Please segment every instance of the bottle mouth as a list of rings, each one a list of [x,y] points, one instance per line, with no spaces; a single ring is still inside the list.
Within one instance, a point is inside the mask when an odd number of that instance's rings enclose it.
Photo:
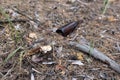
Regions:
[[[59,30],[56,30],[57,33],[65,37],[66,37],[66,36],[63,31],[58,29]]]
[[[66,36],[73,32],[78,25],[79,23],[79,21],[73,21],[75,22],[71,22],[57,29],[56,32],[57,33],[63,36],[64,37],[68,37]]]

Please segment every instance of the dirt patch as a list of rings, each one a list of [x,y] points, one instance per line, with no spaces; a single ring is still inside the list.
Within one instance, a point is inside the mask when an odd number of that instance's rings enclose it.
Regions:
[[[0,64],[1,62],[0,69],[0,78],[3,80],[28,80],[31,78],[31,74],[33,74],[35,78],[35,80],[75,80],[101,80],[105,79],[106,80],[110,80],[114,79],[119,80],[120,77],[118,73],[113,70],[109,68],[109,66],[94,58],[71,47],[67,45],[67,42],[72,41],[80,42],[81,40],[85,40],[88,42],[100,51],[114,60],[118,63],[120,64],[120,41],[120,16],[120,5],[119,7],[120,1],[118,0],[113,0],[109,5],[104,15],[102,15],[103,4],[103,0],[24,0],[2,0],[0,1],[1,5],[1,8],[5,14],[9,15],[10,19],[15,20],[19,19],[26,20],[25,22],[20,21],[16,22],[12,22],[12,24],[11,25],[9,21],[6,23],[0,23]],[[24,58],[20,62],[21,56],[19,55],[26,53],[30,50],[38,46],[42,46],[45,45],[51,45],[53,49],[51,53],[47,56],[43,58],[43,61],[38,63],[34,63],[31,58],[31,56]],[[76,29],[76,30],[66,37],[64,37],[56,33],[55,30],[60,27],[70,22],[77,21],[82,19],[82,23],[80,23]],[[73,59],[77,59],[76,57],[79,52],[81,54],[83,59],[80,58],[84,66],[74,65],[69,63],[68,60]],[[21,45],[21,48],[5,63],[4,61],[7,57],[10,54],[20,47]],[[4,20],[8,17],[2,13],[0,13],[0,21]],[[56,62],[53,64],[44,64],[41,62],[47,62]],[[20,13],[16,12],[19,11]]]

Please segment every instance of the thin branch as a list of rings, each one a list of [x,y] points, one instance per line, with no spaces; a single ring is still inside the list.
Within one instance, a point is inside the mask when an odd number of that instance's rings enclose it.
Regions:
[[[75,47],[75,50],[77,48],[79,50],[85,52],[90,55],[97,59],[98,59],[104,62],[110,66],[111,68],[112,69],[119,73],[120,73],[120,65],[115,62],[115,61],[111,59],[101,52],[94,48],[93,49],[90,53],[90,51],[91,47],[85,44],[81,44],[76,42],[69,42],[68,44],[73,47]]]
[[[34,23],[40,24],[40,21],[36,19],[34,19],[30,16],[20,11],[19,9],[13,8],[13,10],[19,14],[22,14],[20,15],[24,16],[30,20],[36,22]]]
[[[7,76],[10,75],[14,68],[16,64],[16,62],[15,62],[12,67],[12,68],[9,69],[6,74],[2,76],[1,80],[6,80]]]
[[[9,21],[7,20],[0,20],[0,24],[4,24],[6,23],[13,22],[11,23],[22,22],[24,23],[30,20],[22,19],[12,19],[14,20],[10,19]]]

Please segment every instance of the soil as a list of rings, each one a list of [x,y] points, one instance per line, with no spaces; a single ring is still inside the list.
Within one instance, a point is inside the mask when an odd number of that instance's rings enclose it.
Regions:
[[[37,80],[120,80],[120,74],[111,69],[108,65],[86,54],[75,49],[67,44],[70,41],[74,41],[79,43],[82,40],[87,41],[97,49],[105,54],[115,61],[120,65],[120,8],[120,0],[108,0],[110,1],[104,14],[103,15],[104,4],[104,0],[0,0],[0,5],[1,9],[0,16],[0,22],[8,18],[6,15],[8,15],[10,20],[11,19],[15,20],[19,19],[26,20],[25,22],[21,21],[12,22],[8,21],[8,23],[0,23],[0,80],[29,80],[34,77]],[[48,45],[52,46],[52,52],[49,52],[49,54],[45,54],[44,57],[39,56],[41,61],[35,63],[31,55],[26,57],[22,57],[22,53],[25,54],[30,50],[35,48],[39,46],[43,46]],[[55,30],[62,26],[63,26],[70,22],[77,21],[79,20],[82,21],[75,30],[66,37],[56,33]],[[72,59],[79,60],[85,65],[73,65],[67,61]],[[49,61],[56,62],[53,64],[44,64],[41,62],[51,62]],[[12,57],[5,61],[6,57],[13,53]],[[14,51],[20,47],[19,51]],[[82,57],[78,59],[78,55]]]

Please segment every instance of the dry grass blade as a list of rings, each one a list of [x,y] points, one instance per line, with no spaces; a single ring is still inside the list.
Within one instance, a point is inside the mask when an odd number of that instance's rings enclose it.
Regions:
[[[17,53],[17,51],[21,49],[22,47],[21,46],[19,47],[7,56],[7,58],[3,61],[6,62],[13,56]]]
[[[102,14],[105,14],[106,11],[110,2],[109,0],[104,0],[104,5],[103,9]]]
[[[20,55],[20,71],[21,69],[22,63],[24,51],[22,51]]]

